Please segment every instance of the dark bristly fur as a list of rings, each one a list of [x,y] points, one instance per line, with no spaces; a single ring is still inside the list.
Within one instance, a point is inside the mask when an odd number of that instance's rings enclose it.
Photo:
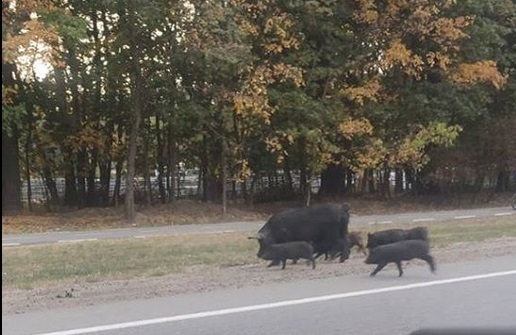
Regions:
[[[315,257],[316,259],[324,254],[325,256],[325,261],[329,258],[333,260],[340,255],[340,250],[343,248],[338,243],[343,243],[339,240],[337,244],[331,245],[315,245],[314,247],[316,255]],[[358,250],[367,256],[366,248],[365,248],[361,234],[358,232],[349,232],[346,238],[348,245],[344,246],[349,250],[355,246],[357,246]]]
[[[411,229],[406,230],[402,229],[390,229],[368,234],[367,248],[371,250],[372,249],[378,246],[396,242],[404,240],[419,240],[428,241],[428,231],[426,227],[416,227]]]
[[[400,277],[404,274],[401,265],[401,261],[407,261],[416,258],[426,261],[429,265],[432,272],[435,273],[435,264],[433,259],[429,252],[429,244],[427,241],[419,240],[405,240],[397,242],[379,246],[372,249],[365,261],[366,264],[377,264],[377,268],[369,275],[374,276],[389,263],[394,263],[397,265]]]
[[[306,259],[309,261],[308,264],[312,263],[312,269],[315,269],[316,265],[315,266],[314,250],[313,246],[309,243],[304,241],[297,241],[293,242],[289,242],[277,244],[268,245],[263,252],[262,259],[274,261],[268,266],[274,265],[279,262],[282,262],[282,269],[285,269],[287,259],[295,260],[300,259]]]
[[[345,204],[326,203],[307,207],[290,209],[273,215],[258,232],[257,236],[251,237],[257,239],[260,243],[260,248],[258,251],[257,256],[262,258],[263,248],[273,244],[296,241],[301,241],[312,242],[314,246],[319,245],[332,247],[340,247],[340,262],[344,262],[349,257],[349,249],[347,246],[346,236],[348,232],[349,216],[349,206]]]

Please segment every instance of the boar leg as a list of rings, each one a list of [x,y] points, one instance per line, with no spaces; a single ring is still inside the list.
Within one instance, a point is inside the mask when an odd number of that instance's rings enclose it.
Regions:
[[[435,268],[435,264],[432,256],[428,255],[425,255],[420,258],[425,261],[429,264],[432,273],[435,273],[436,269]]]
[[[367,256],[367,252],[365,247],[361,244],[357,245],[359,246],[359,251],[360,251],[365,255]]]
[[[399,276],[400,278],[403,274],[402,265],[401,266],[401,261],[397,261],[396,264],[399,272]]]
[[[374,276],[388,264],[386,263],[379,263],[375,269],[370,275],[370,276]]]
[[[282,264],[282,269],[285,269],[286,265],[286,259],[283,259],[281,260]]]
[[[280,264],[280,261],[278,260],[274,260],[266,267],[270,267],[275,266]]]

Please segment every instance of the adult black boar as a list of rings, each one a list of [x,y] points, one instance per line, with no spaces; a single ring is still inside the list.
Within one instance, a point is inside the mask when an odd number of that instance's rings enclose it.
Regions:
[[[310,207],[292,209],[281,212],[272,216],[258,232],[256,238],[260,243],[260,248],[257,254],[258,257],[262,258],[265,246],[293,241],[306,241],[318,245],[326,246],[329,248],[338,248],[338,252],[341,252],[340,262],[344,262],[349,256],[349,245],[347,238],[349,219],[349,207],[346,205],[334,204],[323,204]]]
[[[372,249],[378,246],[401,241],[404,240],[419,240],[428,241],[428,231],[426,227],[416,227],[411,229],[406,230],[402,229],[390,229],[376,232],[372,233],[368,233],[367,248]]]
[[[402,271],[401,261],[417,258],[424,260],[428,263],[432,272],[435,273],[435,264],[433,259],[429,252],[429,244],[427,241],[419,240],[405,240],[397,242],[379,246],[371,250],[365,261],[366,264],[377,264],[377,268],[369,275],[374,276],[389,263],[396,263],[399,273],[400,278],[403,274],[403,269]]]

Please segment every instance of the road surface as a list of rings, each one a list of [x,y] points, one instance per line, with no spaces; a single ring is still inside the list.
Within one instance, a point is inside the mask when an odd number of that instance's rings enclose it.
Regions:
[[[153,236],[185,234],[210,233],[255,232],[263,225],[265,221],[256,221],[254,222],[240,222],[209,224],[174,225],[155,227],[139,227],[90,231],[56,232],[25,234],[12,234],[2,235],[2,247],[26,245],[60,243],[70,243],[88,241],[129,238],[144,238]],[[476,218],[484,218],[500,216],[516,216],[516,211],[506,207],[489,208],[427,212],[420,212],[386,215],[352,216],[350,220],[350,227],[374,224],[395,224],[400,223],[430,224],[434,222],[449,220],[460,220]]]
[[[75,335],[79,334],[126,335],[146,334],[151,335],[169,335],[173,334],[192,335],[222,334],[227,335],[283,335],[318,334],[331,335],[354,334],[406,334],[422,328],[439,328],[462,327],[491,329],[497,329],[499,334],[516,334],[516,255],[471,262],[439,265],[437,274],[431,274],[427,266],[417,262],[406,265],[405,275],[398,279],[395,265],[390,265],[374,278],[365,275],[347,276],[304,281],[270,284],[261,286],[125,302],[61,310],[52,310],[15,315],[2,316],[2,335]],[[270,271],[283,271],[276,267]]]

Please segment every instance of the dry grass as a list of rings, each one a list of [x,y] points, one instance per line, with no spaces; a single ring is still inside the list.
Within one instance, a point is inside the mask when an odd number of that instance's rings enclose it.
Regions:
[[[442,246],[459,242],[471,242],[497,238],[516,237],[516,219],[511,215],[506,217],[493,217],[489,218],[446,221],[432,223],[424,226],[428,227],[430,237],[432,245],[437,246]],[[386,224],[368,226],[368,227],[361,230],[364,234],[364,239],[366,233],[381,230],[393,228],[411,228],[421,224],[411,224],[407,223],[402,225]]]
[[[296,202],[284,202],[257,204],[251,207],[240,204],[229,204],[226,215],[222,214],[221,205],[210,203],[203,203],[192,200],[182,200],[170,204],[139,208],[135,225],[140,226],[152,226],[203,223],[211,223],[235,221],[264,220],[271,215],[287,208],[302,206]],[[129,225],[124,221],[123,209],[107,208],[89,208],[80,210],[71,210],[52,213],[31,213],[27,212],[14,216],[2,216],[2,234],[53,231],[70,231],[126,227]],[[388,214],[412,211],[426,211],[473,207],[480,207],[509,206],[510,194],[498,194],[488,203],[484,202],[480,203],[476,202],[471,199],[464,199],[462,203],[442,197],[405,197],[389,200],[379,200],[375,198],[361,197],[346,197],[327,199],[314,198],[313,202],[335,201],[350,204],[353,215]]]
[[[202,266],[217,268],[256,263],[257,242],[246,239],[247,234],[237,233],[229,234],[204,234],[158,237],[136,240],[99,241],[74,244],[3,248],[2,253],[2,289],[13,289],[17,288],[28,289],[64,282],[91,282],[118,279],[145,278],[180,273],[189,267]],[[459,242],[479,241],[507,237],[516,237],[516,225],[513,217],[495,217],[490,219],[441,222],[428,225],[433,246],[443,246]],[[414,227],[408,223],[407,225],[392,225],[370,226],[360,229],[353,229],[363,233],[395,227]]]

